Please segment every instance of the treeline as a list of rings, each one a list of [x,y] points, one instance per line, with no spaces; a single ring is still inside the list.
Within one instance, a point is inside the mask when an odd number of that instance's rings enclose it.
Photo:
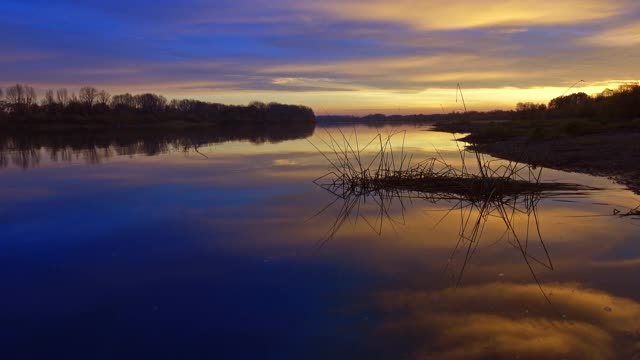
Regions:
[[[433,122],[438,120],[441,116],[439,115],[427,115],[423,114],[409,115],[395,115],[373,114],[359,117],[358,116],[338,115],[332,115],[318,116],[317,118],[319,123],[324,125],[343,124],[370,124],[370,125],[391,123],[398,124],[416,124]]]
[[[550,101],[548,105],[529,103],[518,103],[515,113],[517,118],[534,119],[544,118],[555,119],[584,118],[596,118],[605,120],[610,119],[620,120],[640,118],[640,85],[636,84],[628,84],[619,86],[616,90],[607,89],[596,95],[590,96],[583,92],[555,98]]]
[[[27,85],[17,84],[8,88],[4,91],[0,88],[0,121],[10,124],[112,124],[129,125],[173,122],[188,123],[204,123],[220,125],[229,125],[262,122],[302,122],[315,123],[315,116],[311,108],[301,106],[270,103],[253,102],[246,106],[227,105],[188,99],[179,100],[175,99],[169,101],[161,95],[149,93],[133,95],[128,93],[111,96],[107,91],[89,87],[82,87],[77,94],[66,89],[48,90],[44,93],[44,97],[39,101],[35,89]]]
[[[318,116],[319,123],[328,125],[350,123],[372,124],[370,125],[389,123],[403,124],[454,121],[462,120],[469,121],[531,120],[542,119],[580,119],[623,120],[640,118],[640,84],[625,84],[614,90],[608,89],[599,94],[589,96],[583,92],[555,98],[547,104],[541,104],[528,102],[524,103],[518,103],[515,110],[497,110],[482,112],[474,111],[424,115],[391,115],[373,114],[361,117],[332,115],[326,116]]]
[[[623,84],[614,90],[607,89],[600,93],[590,96],[583,92],[558,97],[551,100],[548,104],[544,104],[528,102],[518,103],[515,110],[506,111],[502,110],[497,110],[485,112],[470,111],[466,113],[452,113],[432,116],[438,121],[445,120],[486,120],[490,121],[501,120],[571,119],[626,120],[640,118],[640,84]]]
[[[514,118],[515,112],[506,110],[495,110],[486,112],[470,111],[466,113],[454,112],[439,114],[396,115],[372,114],[360,117],[356,116],[332,115],[318,116],[317,118],[319,125],[325,125],[329,126],[343,124],[358,124],[375,126],[387,124],[406,125],[435,123],[440,121],[459,120],[463,118],[470,120],[509,120]]]

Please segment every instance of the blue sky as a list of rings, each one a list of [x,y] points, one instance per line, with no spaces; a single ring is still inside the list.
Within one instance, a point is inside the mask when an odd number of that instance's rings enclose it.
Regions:
[[[189,97],[228,103],[244,103],[257,100],[307,104],[320,113],[396,113],[435,112],[457,109],[454,86],[460,81],[473,109],[511,108],[519,101],[549,101],[578,80],[586,80],[580,89],[591,94],[616,84],[639,79],[640,39],[640,5],[636,1],[544,0],[533,2],[506,0],[444,2],[440,1],[383,0],[265,1],[146,0],[80,1],[4,0],[1,13],[0,88],[18,82],[33,84],[40,92],[50,88],[91,85],[114,92],[155,92],[178,98]]]

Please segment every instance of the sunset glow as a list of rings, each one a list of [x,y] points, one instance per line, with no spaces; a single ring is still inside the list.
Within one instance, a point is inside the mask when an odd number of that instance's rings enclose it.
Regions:
[[[520,101],[548,102],[579,80],[585,80],[576,89],[591,94],[640,78],[637,61],[640,56],[640,28],[637,24],[640,4],[633,1],[566,0],[529,2],[507,0],[442,2],[438,1],[296,1],[222,1],[190,0],[178,3],[166,1],[73,1],[4,1],[0,15],[4,30],[0,35],[0,88],[19,82],[32,84],[40,94],[50,88],[92,85],[113,92],[157,92],[169,97],[192,98],[224,103],[245,104],[253,100],[286,102],[311,106],[317,114],[432,113],[462,109],[455,97],[455,84],[460,83],[472,110],[511,109]]]

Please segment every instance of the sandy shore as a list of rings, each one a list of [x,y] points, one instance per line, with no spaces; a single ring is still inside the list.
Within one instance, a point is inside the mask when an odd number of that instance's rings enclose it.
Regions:
[[[640,133],[635,132],[631,133],[609,133],[560,138],[556,139],[539,141],[531,141],[524,137],[518,137],[497,141],[480,142],[474,146],[482,152],[501,158],[523,162],[554,169],[576,172],[608,177],[619,183],[624,184],[636,193],[640,194]]]

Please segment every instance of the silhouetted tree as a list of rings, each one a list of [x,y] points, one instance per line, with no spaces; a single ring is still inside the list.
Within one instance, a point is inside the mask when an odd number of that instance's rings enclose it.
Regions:
[[[72,92],[69,98],[66,108],[66,113],[71,114],[82,114],[86,113],[87,107],[85,103],[80,101],[78,97],[75,92]]]
[[[616,91],[608,88],[604,90],[597,96],[603,97],[607,97],[615,95]]]
[[[16,84],[15,86],[11,86],[6,90],[6,94],[7,102],[12,105],[23,104],[25,100],[25,90],[22,84]]]
[[[3,99],[4,95],[2,88],[0,88],[0,118],[1,120],[4,116],[5,117],[7,110],[6,103]]]
[[[42,105],[48,107],[52,107],[56,102],[54,96],[54,91],[51,89],[49,89],[45,91],[44,99],[43,97],[42,101]]]
[[[268,106],[264,103],[259,101],[253,101],[249,103],[249,107],[254,107],[258,109],[266,109],[267,107]]]
[[[84,103],[87,107],[91,108],[95,102],[98,96],[98,90],[92,87],[84,87],[80,89],[79,94],[79,98],[80,102]]]
[[[594,101],[595,115],[602,118],[640,118],[640,85],[636,83],[621,85],[617,90],[613,90],[607,89],[595,97]]]
[[[550,101],[548,108],[552,115],[556,117],[563,117],[567,118],[578,117],[587,117],[593,115],[593,99],[585,93],[582,92],[573,94],[556,98]]]
[[[34,88],[30,86],[25,86],[25,104],[29,107],[30,107],[37,104],[37,96],[36,92]]]
[[[45,91],[44,97],[41,102],[42,109],[48,112],[49,113],[53,113],[57,112],[60,106],[56,103],[53,89],[49,89]]]
[[[568,107],[578,107],[583,106],[590,103],[592,99],[585,93],[581,92],[579,93],[573,94],[556,98],[550,101],[549,106],[550,110],[560,109]]]
[[[144,112],[159,112],[164,110],[167,102],[165,98],[156,94],[146,93],[147,94],[135,95],[134,99],[136,106],[136,108]]]
[[[267,104],[260,102],[252,102],[248,106],[226,105],[189,99],[168,101],[164,96],[151,93],[133,95],[128,93],[112,96],[104,90],[99,91],[92,87],[80,88],[79,97],[62,88],[55,91],[51,89],[45,91],[43,100],[38,106],[35,90],[27,85],[17,84],[4,91],[7,101],[1,102],[0,113],[4,120],[18,120],[33,123],[37,123],[41,121],[79,124],[83,122],[94,122],[102,124],[123,124],[130,120],[139,123],[151,123],[155,121],[200,122],[227,129],[249,125],[262,124],[267,121],[290,125],[300,122],[304,124],[315,123],[315,117],[311,109],[305,107],[285,105],[275,103]]]
[[[123,110],[129,110],[135,108],[135,103],[134,98],[131,94],[127,93],[126,94],[116,95],[112,97],[111,102],[111,108],[122,111]]]
[[[27,85],[17,84],[6,89],[6,93],[7,103],[11,107],[12,111],[21,114],[27,112],[31,109],[32,105],[36,105],[37,97],[36,93],[34,88]]]
[[[56,91],[56,95],[57,103],[61,105],[62,107],[66,107],[67,106],[69,102],[69,98],[68,91],[66,88],[61,88]]]
[[[519,103],[516,106],[516,112],[515,116],[520,119],[537,119],[544,118],[547,109],[546,105],[542,104],[538,104],[529,102]]]
[[[167,106],[169,110],[173,111],[177,111],[179,107],[179,101],[176,99],[171,99]]]
[[[98,92],[97,97],[97,103],[105,106],[109,104],[111,97],[111,95],[107,92],[104,90],[102,90]]]
[[[516,106],[516,111],[523,112],[538,111],[542,111],[546,110],[546,105],[542,104],[539,104],[528,102],[524,103],[518,103]]]

